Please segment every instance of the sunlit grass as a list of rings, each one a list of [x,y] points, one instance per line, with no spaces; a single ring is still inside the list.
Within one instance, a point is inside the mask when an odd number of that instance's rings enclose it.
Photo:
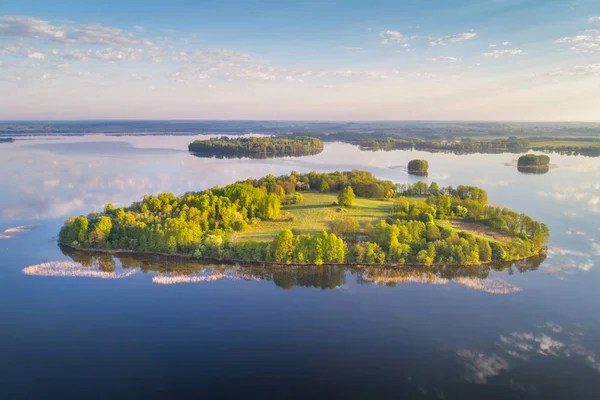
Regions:
[[[389,216],[393,205],[392,201],[356,198],[354,206],[343,210],[331,203],[337,202],[337,193],[325,193],[303,192],[304,201],[300,204],[289,205],[282,207],[281,217],[275,221],[262,221],[243,232],[238,232],[233,236],[233,240],[248,239],[253,239],[261,241],[271,240],[276,234],[285,229],[294,229],[300,233],[315,233],[329,229],[329,223],[340,217],[350,217],[356,220],[362,225],[376,222]],[[295,217],[294,221],[290,220],[291,216]]]

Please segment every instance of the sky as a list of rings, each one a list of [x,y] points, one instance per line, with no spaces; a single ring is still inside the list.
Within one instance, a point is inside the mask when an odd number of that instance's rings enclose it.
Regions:
[[[303,1],[267,0],[182,0],[160,1],[106,0],[99,2],[76,0],[0,0],[0,120],[133,119],[415,120],[475,120],[600,121],[600,0],[486,0],[468,1],[438,0],[307,0]]]

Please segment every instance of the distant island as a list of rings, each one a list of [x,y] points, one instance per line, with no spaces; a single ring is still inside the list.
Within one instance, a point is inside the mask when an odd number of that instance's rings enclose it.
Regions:
[[[518,160],[517,167],[518,171],[524,174],[533,174],[540,175],[549,172],[550,166],[550,158],[546,155],[542,155],[526,154],[528,155],[521,156]]]
[[[59,233],[59,244],[76,249],[111,252],[127,251],[168,254],[211,261],[255,263],[261,265],[294,264],[322,265],[349,264],[426,265],[468,265],[519,260],[543,253],[549,236],[549,227],[523,214],[489,205],[486,191],[473,186],[441,187],[434,183],[397,184],[376,178],[369,172],[353,170],[348,172],[292,174],[278,177],[271,175],[198,192],[191,192],[178,197],[170,193],[148,196],[126,208],[115,208],[108,203],[102,212],[70,217]]]
[[[413,160],[409,161],[408,166],[408,172],[411,174],[425,176],[428,174],[428,170],[429,166],[428,162],[425,160],[415,159],[417,160]]]
[[[293,137],[253,137],[229,138],[225,136],[218,138],[213,138],[206,140],[196,140],[188,146],[190,152],[202,157],[207,157],[240,158],[244,157],[253,158],[267,158],[289,156],[299,156],[314,155],[323,151],[323,141],[317,138],[297,136]]]
[[[0,143],[10,143],[14,142],[14,139],[12,138],[0,138]]]
[[[549,167],[550,163],[550,159],[548,155],[543,155],[527,154],[519,157],[518,162],[518,167],[527,168],[545,168]]]

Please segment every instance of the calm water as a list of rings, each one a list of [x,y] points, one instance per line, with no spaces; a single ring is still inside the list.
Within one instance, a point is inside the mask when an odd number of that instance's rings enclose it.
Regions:
[[[306,397],[463,399],[548,398],[592,399],[600,397],[600,199],[600,158],[553,156],[550,172],[539,176],[518,173],[515,154],[458,156],[412,152],[364,152],[346,144],[327,144],[323,153],[315,156],[274,160],[218,160],[193,157],[185,150],[192,137],[90,137],[29,139],[0,145],[0,233],[0,264],[0,398],[105,398],[109,396],[133,398],[193,397],[302,398]],[[411,158],[428,158],[431,179],[442,185],[474,184],[486,189],[493,204],[512,208],[549,224],[552,232],[548,258],[538,263],[497,268],[383,270],[379,269],[307,268],[266,269],[179,263],[171,265],[164,260],[96,257],[64,254],[56,244],[56,235],[66,216],[99,210],[106,201],[125,206],[149,193],[195,191],[247,178],[298,172],[364,169],[397,182],[415,181],[404,168]]]

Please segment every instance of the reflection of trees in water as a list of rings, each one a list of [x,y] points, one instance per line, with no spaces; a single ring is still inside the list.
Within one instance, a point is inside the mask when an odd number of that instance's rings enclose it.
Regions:
[[[104,253],[83,252],[62,248],[63,253],[85,267],[96,267],[107,273],[113,272],[119,263],[123,270],[140,270],[146,273],[154,272],[160,275],[153,278],[153,283],[164,284],[207,282],[223,279],[255,281],[261,280],[272,281],[275,285],[284,289],[299,287],[326,289],[334,289],[342,286],[346,283],[347,271],[356,274],[356,283],[361,284],[373,283],[392,287],[400,283],[408,283],[445,284],[454,281],[465,286],[491,293],[502,294],[516,291],[508,283],[489,278],[490,272],[500,272],[507,271],[509,275],[537,270],[546,257],[544,255],[515,263],[474,266],[436,266],[432,267],[416,266],[395,267],[379,266],[255,266],[224,265],[207,264],[182,258],[146,254],[142,255],[122,254],[109,255]]]
[[[549,166],[526,167],[519,166],[517,168],[520,173],[527,174],[545,174],[550,171],[549,170]]]

